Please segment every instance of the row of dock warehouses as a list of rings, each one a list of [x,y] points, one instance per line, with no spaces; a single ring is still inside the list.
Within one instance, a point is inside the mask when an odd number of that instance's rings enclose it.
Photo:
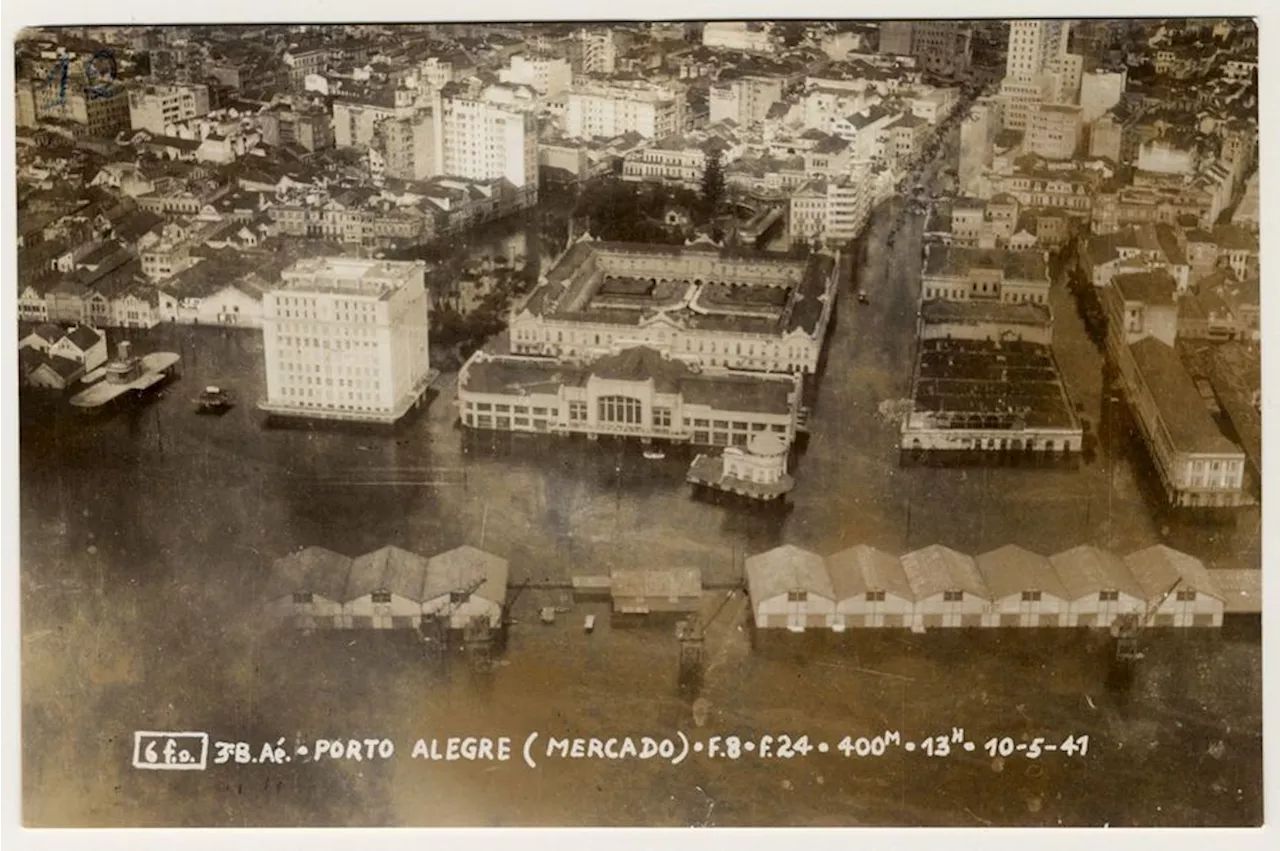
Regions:
[[[1261,612],[1261,570],[1209,570],[1199,559],[1159,544],[1122,557],[1087,544],[1047,557],[1010,545],[973,557],[937,544],[899,556],[861,544],[826,557],[788,544],[746,559],[745,568],[755,627],[794,630],[874,627],[924,629],[966,627],[1110,627],[1122,614],[1137,613],[1145,627],[1221,627],[1224,614]]]
[[[447,619],[450,629],[463,630],[477,617],[486,618],[493,629],[501,627],[507,596],[509,568],[507,560],[467,545],[428,558],[391,545],[354,558],[314,545],[273,561],[264,591],[266,617],[306,629],[414,629],[430,618]]]
[[[1048,557],[1011,545],[973,557],[937,544],[899,556],[862,544],[826,557],[788,544],[745,559],[746,584],[756,628],[792,630],[870,628],[1061,627],[1110,627],[1120,615],[1139,614],[1144,625],[1158,627],[1221,627],[1224,615],[1261,613],[1261,570],[1208,568],[1197,558],[1159,544],[1122,556],[1085,544]],[[465,545],[428,558],[391,546],[353,558],[313,545],[274,561],[264,593],[266,617],[306,629],[415,629],[431,618],[462,631],[479,616],[495,629],[502,627],[508,603],[509,565],[506,559]],[[692,616],[700,610],[706,590],[698,567],[655,567],[573,578],[574,598],[612,597],[614,614],[629,616],[674,613]]]

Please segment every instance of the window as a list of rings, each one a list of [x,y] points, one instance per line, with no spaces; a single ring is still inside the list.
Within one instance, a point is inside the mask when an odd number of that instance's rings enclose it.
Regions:
[[[372,603],[377,604],[387,604],[391,603],[391,593],[387,591],[376,591],[371,594]]]
[[[943,593],[943,598],[944,602],[959,602],[963,600],[963,591],[955,590],[950,590]]]
[[[616,423],[633,424],[637,425],[641,423],[642,406],[640,401],[629,397],[617,396],[605,396],[598,399],[598,416],[601,421]]]
[[[885,591],[881,590],[875,590],[871,591],[866,591],[866,602],[883,602],[885,599]]]
[[[1119,597],[1117,590],[1104,590],[1099,592],[1099,602],[1113,602],[1118,601]]]
[[[653,410],[653,425],[658,428],[671,428],[671,410],[668,408],[661,408],[655,407]]]
[[[1039,602],[1041,599],[1041,592],[1037,590],[1022,591],[1021,598],[1023,602]]]
[[[787,601],[793,603],[802,603],[807,601],[807,591],[803,590],[792,590],[787,592]]]
[[[296,604],[308,604],[312,603],[313,597],[312,592],[307,592],[295,592],[292,596],[293,602]]]
[[[1196,598],[1196,591],[1192,590],[1180,590],[1176,592],[1176,600],[1182,602],[1193,602]]]
[[[481,411],[491,411],[493,406],[489,403],[475,403],[476,410]]]
[[[573,401],[569,403],[569,421],[585,421],[587,418],[587,410],[585,402],[577,401]]]

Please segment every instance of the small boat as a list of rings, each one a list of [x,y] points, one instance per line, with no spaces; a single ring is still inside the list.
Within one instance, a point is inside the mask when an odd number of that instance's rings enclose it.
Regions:
[[[656,449],[647,449],[642,452],[644,458],[648,460],[663,460],[666,456],[662,450]]]
[[[230,395],[224,390],[216,386],[211,385],[205,387],[203,392],[195,401],[199,413],[223,413],[233,405]]]

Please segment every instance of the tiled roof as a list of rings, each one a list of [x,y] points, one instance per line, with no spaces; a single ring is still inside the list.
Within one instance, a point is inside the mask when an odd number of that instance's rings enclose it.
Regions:
[[[454,592],[460,592],[476,583],[480,583],[473,593],[486,600],[505,606],[508,586],[509,568],[507,560],[471,546],[461,546],[430,558],[426,563],[425,580],[421,595],[422,602],[427,602]]]
[[[1222,600],[1223,596],[1212,579],[1210,573],[1199,559],[1163,545],[1155,545],[1131,554],[1124,559],[1135,579],[1142,588],[1148,600],[1154,601],[1167,592],[1177,583],[1180,590],[1194,590]]]

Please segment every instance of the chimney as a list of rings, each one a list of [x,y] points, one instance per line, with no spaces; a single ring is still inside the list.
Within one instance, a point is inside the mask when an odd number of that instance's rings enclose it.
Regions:
[[[130,357],[130,352],[131,344],[127,341],[121,341],[118,345],[118,359],[122,362],[127,362]]]

